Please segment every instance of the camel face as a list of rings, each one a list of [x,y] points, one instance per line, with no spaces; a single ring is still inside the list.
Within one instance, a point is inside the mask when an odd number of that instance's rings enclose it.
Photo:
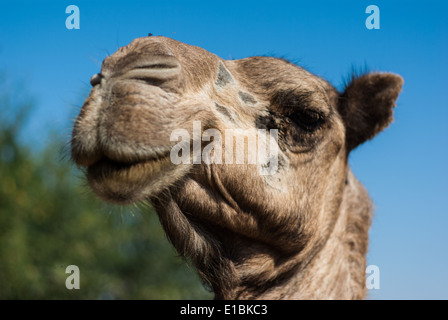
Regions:
[[[397,75],[377,73],[354,77],[341,94],[326,81],[283,59],[260,57],[226,61],[205,50],[163,37],[138,38],[104,60],[100,73],[91,77],[92,90],[75,122],[71,144],[73,161],[87,169],[87,178],[92,189],[105,200],[116,203],[131,203],[144,200],[152,201],[170,239],[181,254],[192,259],[204,280],[210,283],[218,297],[256,297],[268,291],[268,283],[274,282],[311,261],[326,245],[335,232],[342,232],[348,219],[347,194],[351,195],[364,211],[365,223],[369,224],[370,200],[350,171],[347,162],[349,152],[362,142],[372,138],[392,121],[392,110],[403,80]],[[367,241],[365,236],[360,236],[359,253],[364,260]]]
[[[104,60],[101,72],[91,79],[93,89],[84,106],[75,127],[72,141],[74,159],[78,164],[88,167],[88,175],[91,185],[102,197],[115,202],[133,202],[154,195],[189,173],[198,171],[190,165],[204,163],[203,152],[207,129],[215,129],[221,134],[219,141],[210,140],[221,145],[221,154],[212,154],[216,169],[221,171],[220,164],[230,165],[232,171],[238,171],[274,190],[289,194],[288,186],[297,187],[296,181],[310,180],[303,177],[292,178],[290,167],[300,167],[321,157],[334,160],[343,145],[345,130],[335,110],[337,92],[326,82],[298,67],[280,59],[261,57],[232,61],[224,61],[207,51],[164,38],[150,37],[136,40]],[[199,161],[191,154],[191,160],[176,166],[170,158],[172,148],[178,143],[171,136],[179,129],[187,130],[192,146],[199,141],[201,148]],[[230,147],[225,145],[225,138],[231,134],[235,136],[244,135],[243,144],[231,146],[235,157],[226,160],[224,152],[229,152]],[[257,134],[260,129],[266,131],[267,151],[276,147],[276,151],[260,157],[258,153],[262,147]],[[276,164],[271,173],[261,178],[256,169],[271,164],[269,160]],[[236,166],[236,155],[242,148],[245,159]],[[255,138],[255,150],[248,143],[250,138]],[[314,152],[319,145],[326,145],[321,152]],[[255,160],[248,164],[248,156],[253,156]],[[194,126],[199,127],[199,133],[193,132]],[[269,146],[270,140],[277,145]]]

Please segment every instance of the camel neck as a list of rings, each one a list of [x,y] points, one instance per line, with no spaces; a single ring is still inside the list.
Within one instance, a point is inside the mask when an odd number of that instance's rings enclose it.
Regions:
[[[275,259],[273,254],[269,255],[268,249],[258,256],[254,254],[252,259],[247,259],[243,265],[235,265],[238,280],[233,287],[225,292],[219,292],[216,298],[235,299],[363,299],[366,292],[365,283],[366,256],[368,244],[368,233],[372,211],[371,201],[366,202],[367,192],[350,172],[337,220],[333,230],[325,243],[316,250],[309,248],[295,256],[288,257],[283,260]],[[265,283],[256,281],[264,278],[270,280]]]

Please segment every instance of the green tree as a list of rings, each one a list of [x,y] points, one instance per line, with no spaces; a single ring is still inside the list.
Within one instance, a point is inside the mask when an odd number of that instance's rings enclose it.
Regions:
[[[94,197],[88,189],[80,171],[72,166],[68,159],[61,160],[60,149],[64,142],[54,134],[51,143],[42,150],[35,151],[19,138],[24,134],[26,120],[33,107],[32,101],[21,98],[5,86],[3,81],[0,85],[0,299],[185,299],[210,298],[211,294],[204,290],[195,272],[178,257],[166,238],[155,213],[149,205],[142,212],[136,207],[114,207],[103,203]],[[64,284],[68,276],[65,272],[68,265],[77,265],[80,270],[80,289],[68,290]]]

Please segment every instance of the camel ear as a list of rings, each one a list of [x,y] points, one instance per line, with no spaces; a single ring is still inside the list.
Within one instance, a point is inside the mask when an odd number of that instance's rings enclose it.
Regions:
[[[353,76],[350,82],[346,87],[344,92],[340,95],[338,109],[345,123],[346,131],[347,150],[350,151],[365,141],[374,137],[391,123],[393,119],[393,110],[397,98],[401,90],[403,83],[403,79],[401,76],[389,73],[369,73],[357,77]]]

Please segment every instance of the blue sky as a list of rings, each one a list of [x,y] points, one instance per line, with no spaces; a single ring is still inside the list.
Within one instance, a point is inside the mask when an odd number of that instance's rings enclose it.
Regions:
[[[162,35],[204,48],[227,60],[256,55],[273,55],[288,58],[328,80],[339,89],[352,68],[367,66],[372,70],[395,72],[403,76],[405,83],[395,114],[395,122],[384,132],[352,153],[350,163],[354,172],[367,188],[375,203],[376,211],[372,228],[368,263],[379,266],[381,273],[380,290],[370,290],[371,299],[448,299],[448,193],[448,17],[448,1],[224,1],[70,1],[0,1],[0,71],[4,71],[16,81],[22,82],[37,102],[37,107],[29,124],[26,139],[39,146],[46,128],[52,126],[68,137],[71,124],[69,120],[75,116],[90,88],[89,78],[100,69],[100,63],[107,56],[134,39],[149,34]],[[367,30],[365,7],[375,3],[380,9],[380,30]],[[73,3],[80,8],[80,30],[67,30],[65,8]]]

